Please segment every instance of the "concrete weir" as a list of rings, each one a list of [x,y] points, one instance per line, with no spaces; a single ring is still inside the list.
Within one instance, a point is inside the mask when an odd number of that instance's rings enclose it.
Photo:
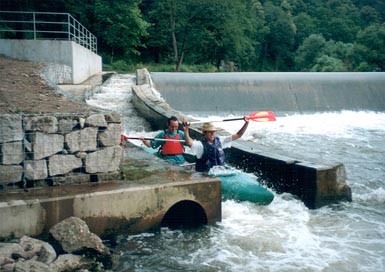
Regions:
[[[55,224],[71,216],[79,217],[87,223],[91,231],[103,237],[124,233],[133,233],[156,230],[163,226],[174,228],[185,226],[198,226],[204,224],[214,224],[221,220],[221,185],[218,179],[202,175],[170,164],[142,151],[140,148],[132,146],[124,146],[124,158],[121,165],[122,180],[89,183],[67,186],[58,186],[20,190],[0,191],[0,211],[1,215],[0,230],[0,238],[43,235]]]
[[[346,182],[346,177],[344,165],[340,163],[326,164],[319,164],[275,154],[253,143],[239,139],[233,143],[233,147],[226,151],[226,155],[229,163],[240,167],[246,171],[256,173],[278,192],[288,192],[298,196],[308,208],[318,208],[323,206],[341,201],[352,201],[351,189]],[[140,113],[149,121],[154,129],[159,129],[163,128],[167,118],[174,115],[180,119],[185,118],[187,121],[189,118],[181,112],[174,109],[159,96],[156,91],[150,75],[146,69],[137,70],[137,85],[133,87],[133,103]],[[197,106],[199,107],[207,105],[208,101],[213,101],[194,89],[194,91],[190,90],[194,98],[198,93],[205,97],[199,99],[203,102]],[[196,139],[201,137],[201,133],[196,126],[192,125],[190,131],[190,135]],[[182,86],[180,91],[186,93],[187,89]],[[160,88],[160,92],[163,96],[163,90]],[[187,101],[189,101],[187,93]]]

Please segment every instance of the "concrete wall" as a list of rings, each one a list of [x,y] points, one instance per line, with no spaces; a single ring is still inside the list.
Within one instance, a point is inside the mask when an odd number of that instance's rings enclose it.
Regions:
[[[79,217],[85,221],[92,232],[102,236],[125,233],[133,233],[157,230],[161,227],[165,214],[173,207],[182,201],[196,204],[202,208],[203,216],[207,218],[206,223],[211,224],[221,221],[221,188],[220,181],[214,178],[202,177],[189,182],[185,181],[154,185],[130,186],[121,182],[101,184],[97,186],[83,185],[68,187],[49,187],[29,193],[17,193],[20,195],[13,197],[0,195],[0,210],[2,219],[0,223],[0,238],[13,237],[20,237],[24,235],[36,236],[47,233],[50,228],[59,222],[71,216]],[[194,215],[186,212],[193,219]],[[175,221],[179,219],[175,216]]]
[[[268,72],[262,73],[151,73],[156,88],[173,108],[184,112],[218,110],[222,112],[236,112],[240,110],[239,106],[242,105],[242,111],[271,110],[278,112],[282,111],[305,112],[347,110],[368,110],[381,111],[385,110],[385,73],[273,73]]]
[[[76,43],[71,41],[45,40],[20,40],[0,39],[0,53],[12,58],[31,61],[53,63],[63,65],[70,68],[70,82],[66,82],[68,79],[63,82],[53,82],[56,84],[78,84],[84,81],[90,77],[102,71],[102,62],[101,57],[91,51]],[[65,77],[53,76],[49,78],[67,78]],[[60,71],[56,70],[56,73],[61,73],[62,67]]]

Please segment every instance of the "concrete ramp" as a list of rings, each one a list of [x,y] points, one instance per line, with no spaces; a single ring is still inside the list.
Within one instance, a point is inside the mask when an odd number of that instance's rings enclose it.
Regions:
[[[342,110],[364,110],[385,111],[385,73],[272,73],[268,72],[260,73],[151,73],[156,89],[159,90],[170,106],[176,110],[186,112],[199,111],[230,112],[263,110],[305,112],[333,111]]]

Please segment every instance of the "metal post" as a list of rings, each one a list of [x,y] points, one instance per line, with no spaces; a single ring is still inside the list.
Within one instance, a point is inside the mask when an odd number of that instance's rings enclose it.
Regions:
[[[68,31],[68,40],[71,40],[71,34],[70,33],[71,29],[70,18],[70,14],[67,14],[67,19],[68,17],[67,21]]]
[[[34,40],[36,40],[36,23],[35,12],[33,12],[33,27],[34,31],[33,29],[34,36]]]

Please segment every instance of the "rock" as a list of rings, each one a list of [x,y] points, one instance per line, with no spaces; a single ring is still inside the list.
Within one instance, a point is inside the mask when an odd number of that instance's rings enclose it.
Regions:
[[[63,254],[58,257],[56,261],[50,264],[50,271],[73,271],[81,269],[91,269],[91,268],[94,264],[94,262],[89,259],[84,258],[78,255],[68,254]]]
[[[0,165],[0,185],[4,184],[5,185],[8,183],[13,182],[17,182],[21,181],[23,173],[23,167],[19,165]]]
[[[0,162],[1,164],[10,165],[14,164],[15,165],[20,164],[23,160],[23,148],[22,141],[16,141],[14,142],[9,142],[1,144],[0,145]]]
[[[23,258],[27,258],[27,257],[22,246],[16,243],[0,243],[0,256],[10,259],[17,259],[21,257]]]
[[[65,141],[70,152],[73,153],[80,151],[92,151],[97,150],[97,138],[98,128],[94,127],[88,127],[90,128],[86,128],[79,130],[74,131],[65,135]]]
[[[107,123],[105,119],[104,114],[95,114],[91,115],[87,118],[86,119],[85,124],[91,127],[107,127]]]
[[[59,120],[59,127],[58,132],[62,134],[66,134],[71,132],[78,124],[79,122],[76,120],[72,119],[68,117],[69,118],[64,118]]]
[[[21,115],[15,114],[1,114],[0,117],[0,143],[10,142],[15,141],[20,141],[23,139],[24,135],[22,124],[22,119]]]
[[[63,250],[68,253],[71,253],[79,251],[85,248],[94,248],[97,252],[102,253],[106,250],[106,248],[99,237],[90,231],[87,225],[84,221],[79,218],[75,217],[69,217],[52,227],[49,231],[55,239],[61,245]]]
[[[21,272],[52,272],[52,271],[48,265],[38,261],[32,260],[25,260],[27,261],[22,261],[16,262],[14,267],[14,271]]]
[[[107,128],[102,132],[99,133],[99,142],[100,146],[106,147],[109,146],[119,145],[121,141],[120,137],[121,137],[120,133],[122,129],[121,126],[121,124],[111,123],[112,124],[108,124]]]
[[[105,118],[108,123],[121,123],[121,119],[122,119],[120,114],[116,113],[110,113],[105,115]]]
[[[65,174],[73,170],[73,169],[80,168],[82,165],[82,160],[74,155],[63,155],[57,154],[59,155],[54,155],[50,157],[49,157],[48,161],[49,175],[52,176],[63,174]]]
[[[64,136],[59,134],[47,134],[40,132],[35,132],[30,134],[29,133],[28,137],[32,145],[33,155],[33,160],[39,160],[43,158],[47,157],[62,151],[64,146]]]
[[[53,247],[49,244],[40,240],[35,239],[27,236],[23,236],[20,240],[19,243],[30,258],[34,257],[32,256],[37,256],[37,261],[42,262],[46,264],[49,264],[53,262],[57,257],[57,255]]]
[[[85,160],[86,173],[111,172],[117,171],[119,169],[120,165],[121,158],[123,154],[123,149],[119,146],[111,146],[113,147],[108,147],[88,154]],[[103,164],[100,163],[103,161]]]
[[[25,117],[24,122],[25,120],[25,130],[30,131],[38,131],[46,133],[54,133],[58,132],[58,127],[59,127],[57,118],[54,116],[34,116],[30,117]]]
[[[85,254],[90,254],[103,263],[105,267],[110,267],[112,264],[112,257],[107,247],[106,248],[101,239],[95,234],[90,231],[87,225],[84,221],[79,218],[75,217],[69,217],[52,227],[49,232],[53,237],[60,245],[63,250],[68,253]]]
[[[33,160],[26,160],[24,163],[24,174],[27,179],[32,180],[38,180],[45,179],[48,175],[46,160],[42,159],[44,160],[31,161]]]

